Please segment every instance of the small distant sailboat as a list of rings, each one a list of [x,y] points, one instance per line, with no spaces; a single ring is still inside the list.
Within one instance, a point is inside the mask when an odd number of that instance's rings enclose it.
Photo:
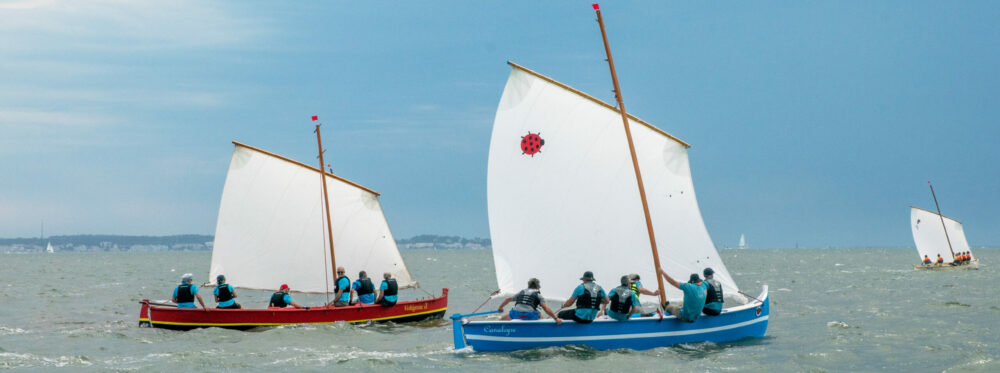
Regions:
[[[741,250],[746,249],[746,242],[745,235],[743,234],[741,234],[739,242],[739,249]]]
[[[932,186],[930,186],[937,209],[937,213],[917,207],[911,206],[911,230],[921,262],[925,256],[931,259],[935,263],[929,264],[917,264],[913,266],[915,270],[942,270],[965,269],[978,269],[979,259],[975,258],[963,263],[956,260],[956,253],[971,253],[961,222],[940,214],[940,209]],[[937,265],[936,261],[938,256],[943,257],[943,263]]]
[[[54,249],[50,242],[48,242],[46,250],[47,253],[54,253]]]

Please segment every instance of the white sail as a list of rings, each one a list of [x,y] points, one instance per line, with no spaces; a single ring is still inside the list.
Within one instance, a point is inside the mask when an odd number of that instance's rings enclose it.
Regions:
[[[646,288],[656,289],[656,278],[644,216],[620,114],[613,107],[553,80],[511,63],[513,67],[496,113],[490,148],[488,171],[488,210],[497,282],[503,293],[511,294],[525,287],[531,276],[540,279],[544,295],[555,300],[568,298],[585,270],[594,271],[598,283],[608,289],[618,285],[621,275],[638,272]],[[738,289],[718,254],[705,227],[697,204],[688,162],[687,144],[632,116],[630,126],[645,187],[662,267],[671,276],[684,283],[692,272],[700,274],[705,267],[712,267],[727,292],[734,294]],[[678,289],[666,285],[667,297],[675,299],[683,296]]]
[[[911,207],[911,229],[920,260],[926,255],[934,262],[939,253],[946,263],[953,262],[952,252],[958,253],[970,250],[961,223],[948,217],[944,217],[944,225],[947,229],[947,239],[941,220],[941,216],[934,212],[916,207]],[[949,250],[949,240],[951,245]]]
[[[746,244],[745,235],[743,234],[741,234],[739,242],[739,249],[746,249]]]
[[[234,142],[235,148],[223,191],[216,230],[209,281],[214,282],[217,275],[224,274],[230,284],[241,288],[260,289],[276,289],[285,282],[295,291],[321,293],[333,289],[334,275],[331,267],[325,222],[321,182],[317,169],[258,149]],[[403,262],[375,192],[330,174],[326,174],[337,266],[345,267],[348,276],[355,279],[359,270],[365,270],[373,279],[380,279],[383,272],[391,272],[401,286],[415,285]]]
[[[46,252],[49,253],[54,253],[54,249],[49,241],[47,244]]]

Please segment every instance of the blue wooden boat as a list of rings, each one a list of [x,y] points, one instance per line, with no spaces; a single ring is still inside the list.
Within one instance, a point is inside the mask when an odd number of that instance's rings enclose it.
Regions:
[[[758,298],[744,305],[727,309],[719,316],[703,315],[693,323],[683,322],[672,316],[657,315],[635,318],[622,322],[607,318],[595,320],[592,324],[578,324],[568,320],[557,326],[552,319],[531,321],[471,321],[469,317],[493,313],[497,311],[466,315],[452,314],[455,349],[460,349],[468,346],[477,351],[503,351],[572,345],[585,345],[600,350],[621,349],[642,350],[679,344],[705,341],[718,343],[735,341],[751,337],[764,337],[769,317],[769,303],[767,285]]]

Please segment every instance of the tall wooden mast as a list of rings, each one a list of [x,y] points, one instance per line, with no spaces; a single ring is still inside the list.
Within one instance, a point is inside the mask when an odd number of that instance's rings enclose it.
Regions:
[[[593,7],[596,13],[602,36],[613,83],[615,96],[617,101],[625,132],[640,196],[652,253],[659,293],[660,301],[661,305],[666,303],[666,299],[662,277],[658,273],[660,266],[660,262],[653,228],[641,174],[629,126],[628,115],[625,108],[611,53],[609,44],[599,5],[595,3]]]
[[[328,238],[330,245],[330,258],[332,273],[336,276],[336,265],[334,245],[332,236],[331,213],[329,207],[325,165],[323,158],[324,151],[321,144],[320,127],[318,123],[315,128],[315,132],[317,136],[319,159],[320,164],[319,169],[322,181],[323,194],[324,200],[324,208],[326,219],[326,223]]]
[[[932,197],[933,197],[938,214],[941,221],[942,227],[944,231],[949,247],[954,262],[955,256],[950,240],[944,220],[939,207],[937,199],[930,181],[928,181],[928,184],[932,193]]]

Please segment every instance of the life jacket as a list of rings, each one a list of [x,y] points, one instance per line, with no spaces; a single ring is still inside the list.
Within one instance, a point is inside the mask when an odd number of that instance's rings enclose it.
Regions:
[[[397,295],[398,291],[398,285],[395,279],[388,279],[383,281],[387,283],[387,289],[384,291],[383,296],[392,296]]]
[[[923,258],[923,263],[926,264],[931,264],[932,262],[930,258],[925,256],[924,260]]]
[[[621,314],[630,313],[633,303],[633,291],[623,286],[615,288],[615,296],[610,298],[610,309],[613,311]]]
[[[937,263],[940,264],[944,262],[943,258],[939,256],[937,260]]]
[[[341,279],[346,279],[348,280],[348,284],[350,284],[349,278],[346,276],[339,276],[335,281],[335,290],[333,291],[338,292],[342,290],[340,286]],[[344,290],[349,292],[349,289],[342,289]]]
[[[599,306],[602,300],[600,297],[601,287],[592,281],[583,283],[584,290],[583,294],[577,298],[576,305],[577,309],[599,309]]]
[[[282,308],[289,306],[284,300],[285,293],[279,291],[272,294],[270,302],[270,306]]]
[[[190,303],[194,302],[194,296],[191,291],[192,284],[188,283],[183,283],[177,287],[177,303]]]
[[[356,293],[360,296],[360,295],[373,294],[374,292],[374,286],[369,278],[364,278],[359,280],[360,286]]]
[[[537,289],[525,289],[516,294],[514,298],[516,304],[522,304],[527,305],[536,310],[540,303],[539,296],[538,298],[539,290]]]
[[[639,293],[638,288],[639,287],[637,282],[632,282],[630,285],[630,290],[632,291],[633,295],[638,302],[639,297]]]
[[[218,302],[224,302],[233,299],[232,293],[228,284],[223,284],[217,285],[218,293]]]
[[[706,300],[706,304],[711,303],[717,302],[721,303],[724,302],[723,291],[721,284],[718,280],[713,278],[711,279],[705,279],[708,285]]]

